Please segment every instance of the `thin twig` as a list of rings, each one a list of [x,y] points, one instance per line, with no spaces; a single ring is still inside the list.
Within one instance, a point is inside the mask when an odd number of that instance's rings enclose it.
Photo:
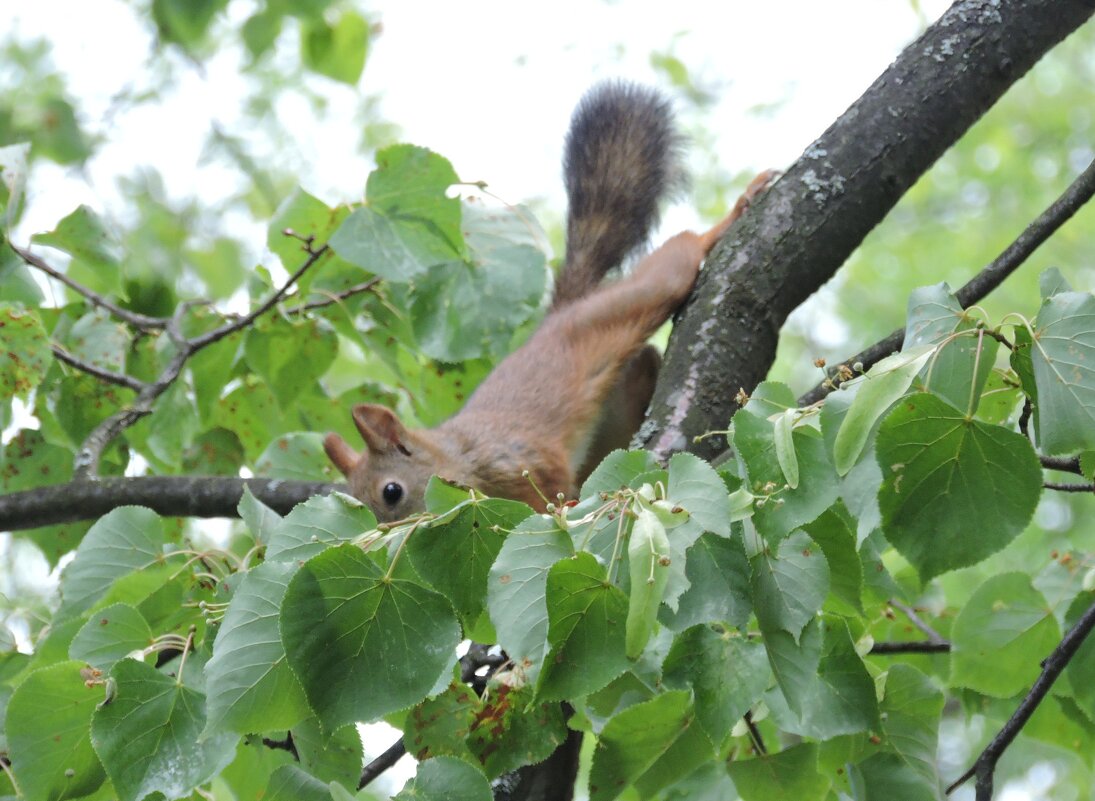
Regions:
[[[148,316],[125,309],[52,267],[40,257],[10,242],[9,247],[25,262],[69,287],[87,299],[90,303],[106,310],[119,319],[143,331],[161,330],[166,324],[168,319]]]
[[[1095,492],[1095,484],[1088,483],[1084,484],[1048,482],[1044,482],[1043,487],[1046,489],[1069,493],[1090,493]]]
[[[926,641],[887,641],[874,643],[869,652],[873,655],[884,655],[914,653],[922,653],[926,654],[937,653],[948,653],[952,647],[948,641]]]
[[[105,382],[128,388],[137,392],[141,392],[148,386],[145,382],[125,374],[117,373],[101,368],[84,361],[73,355],[57,344],[52,344],[51,349],[55,357],[60,361],[74,368]]]
[[[973,766],[948,787],[946,791],[947,795],[976,774],[976,801],[991,801],[993,790],[993,777],[997,762],[1028,721],[1055,681],[1079,649],[1095,625],[1095,603],[1093,603],[1065,635],[1057,647],[1042,663],[1042,672],[1011,717],[976,760]]]
[[[919,616],[915,609],[891,597],[888,603],[892,607],[902,612],[909,620],[916,627],[928,637],[931,642],[938,643],[946,642],[945,640],[937,631],[924,621]]]
[[[299,755],[292,737],[292,732],[288,731],[284,740],[277,740],[263,736],[261,742],[270,749],[279,750],[284,750],[290,753],[296,761],[299,761]]]
[[[1038,456],[1043,468],[1047,469],[1073,473],[1077,475],[1083,475],[1080,463],[1079,457],[1068,457]]]
[[[288,292],[300,277],[328,251],[327,244],[313,251],[310,239],[306,244],[307,259],[285,282],[282,286],[253,311],[237,320],[190,339],[182,334],[181,316],[191,305],[185,303],[179,306],[172,317],[161,325],[177,348],[176,353],[158,378],[153,382],[144,384],[132,404],[103,420],[84,440],[74,459],[73,466],[75,479],[95,478],[104,449],[125,430],[152,412],[154,401],[174,383],[190,357],[204,348],[246,327],[275,306]]]
[[[300,277],[320,259],[330,249],[327,244],[314,251],[308,244],[309,257],[286,281],[279,290],[272,294],[269,298],[248,314],[239,319],[196,337],[188,341],[192,353],[218,341],[231,334],[245,328],[276,305],[288,292]]]
[[[745,722],[755,750],[759,755],[763,755],[767,754],[767,750],[761,734],[753,719],[751,710],[747,710],[743,718]]]
[[[305,311],[311,311],[327,307],[343,301],[353,296],[367,292],[373,292],[382,279],[375,277],[367,281],[358,284],[336,293],[332,293],[321,299],[307,302],[299,305],[287,308],[286,313],[293,314]]]
[[[407,752],[402,737],[363,768],[357,789],[362,789],[397,762]]]
[[[1021,265],[1052,235],[1095,195],[1095,159],[1049,207],[1038,217],[995,259],[954,294],[963,309],[976,303],[1001,284],[1005,278]],[[904,337],[904,329],[897,329],[888,336],[842,363],[847,365],[862,363],[864,370],[900,348]],[[825,397],[834,387],[831,380],[818,385],[800,398],[798,402],[801,407],[813,404]]]

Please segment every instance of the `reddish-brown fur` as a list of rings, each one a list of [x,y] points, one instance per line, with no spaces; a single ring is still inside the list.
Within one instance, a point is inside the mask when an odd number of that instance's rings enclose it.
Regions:
[[[540,510],[544,503],[530,481],[548,498],[573,495],[580,470],[593,464],[611,448],[623,446],[639,424],[633,408],[625,432],[599,437],[598,453],[588,451],[602,417],[603,408],[623,371],[645,407],[658,361],[642,350],[646,339],[687,299],[706,254],[730,224],[743,213],[750,199],[768,184],[770,174],[758,177],[725,219],[701,236],[688,231],[674,236],[639,262],[633,272],[621,280],[592,288],[585,296],[555,306],[529,340],[494,369],[457,415],[432,430],[407,430],[390,410],[372,404],[355,407],[352,416],[368,447],[360,456],[334,433],[324,443],[332,462],[348,477],[352,494],[369,504],[383,521],[397,519],[420,510],[426,481],[434,474],[475,487],[488,495],[521,500]],[[401,498],[395,504],[386,502],[383,489],[393,483],[401,486]],[[621,386],[614,397],[627,396],[627,386]]]

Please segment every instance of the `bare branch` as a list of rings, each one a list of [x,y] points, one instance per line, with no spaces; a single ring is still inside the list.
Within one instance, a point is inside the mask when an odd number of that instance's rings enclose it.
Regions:
[[[239,517],[236,509],[245,486],[262,502],[280,514],[286,514],[296,505],[315,495],[347,490],[345,485],[262,478],[248,479],[218,476],[154,476],[150,477],[116,477],[76,480],[66,483],[0,495],[0,531],[22,530],[53,524],[95,519],[119,506],[135,504],[145,506],[164,516],[211,518],[216,517]]]
[[[131,405],[114,413],[97,425],[87,437],[77,452],[73,462],[74,477],[78,479],[88,479],[96,476],[102,454],[111,441],[142,418],[151,413],[153,401],[166,391],[178,376],[192,351],[184,349],[176,353],[164,371],[154,383],[144,385]]]
[[[947,641],[884,641],[874,643],[869,653],[873,655],[883,655],[913,653],[948,653],[951,649],[951,644]]]
[[[166,324],[168,319],[148,316],[125,309],[52,267],[40,257],[10,242],[9,246],[23,261],[74,290],[94,305],[104,309],[117,318],[143,331],[161,330]]]
[[[357,789],[362,789],[395,764],[406,754],[406,748],[401,737],[380,755],[365,766],[362,772]]]
[[[124,374],[117,373],[97,367],[74,356],[59,345],[52,344],[51,349],[55,357],[60,361],[74,368],[105,382],[128,388],[139,393],[146,388],[147,384],[140,380]]]
[[[1020,266],[1052,235],[1095,195],[1095,160],[1070,185],[1061,195],[988,265],[956,292],[956,297],[963,308],[967,308],[984,298]],[[903,327],[842,363],[847,365],[862,363],[864,371],[883,358],[900,349],[904,336]],[[804,406],[817,402],[835,388],[834,383],[823,382],[800,398],[799,405]],[[839,364],[829,374],[835,380]]]
[[[316,250],[311,250],[311,244],[307,245],[308,258],[286,281],[279,290],[274,293],[254,310],[239,319],[201,335],[188,340],[191,353],[196,352],[209,345],[248,326],[276,305],[288,292],[300,277],[318,261],[329,249],[329,245],[324,245]]]
[[[1043,487],[1046,489],[1069,493],[1090,493],[1095,492],[1095,484],[1058,483],[1056,482],[1044,482]]]
[[[993,778],[997,762],[1028,721],[1055,681],[1077,652],[1095,625],[1095,604],[1092,604],[1066,634],[1057,647],[1042,663],[1042,671],[1029,692],[1008,721],[979,756],[974,765],[947,788],[947,795],[976,774],[976,801],[991,801],[993,790]]]
[[[1080,464],[1079,457],[1067,457],[1039,456],[1042,467],[1046,469],[1072,473],[1079,475],[1083,475]]]
[[[902,612],[910,621],[915,626],[928,637],[931,642],[936,643],[941,643],[946,640],[932,627],[920,618],[916,610],[909,606],[904,604],[896,599],[891,598],[888,603],[894,608]]]
[[[373,292],[381,280],[378,276],[366,281],[355,285],[339,292],[330,294],[322,299],[311,301],[285,309],[290,314],[324,308],[341,302],[353,296],[367,292]]]

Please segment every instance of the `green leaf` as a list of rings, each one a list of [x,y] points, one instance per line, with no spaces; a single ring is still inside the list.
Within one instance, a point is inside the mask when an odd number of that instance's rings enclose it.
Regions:
[[[0,328],[3,332],[3,346],[0,350],[0,399],[6,400],[12,396],[26,398],[29,392],[39,385],[45,376],[51,355],[48,338],[37,313],[7,302],[0,302]]]
[[[34,109],[34,119],[29,122],[35,132],[33,148],[34,154],[46,157],[60,164],[82,164],[92,155],[92,149],[88,135],[82,130],[77,119],[76,109],[64,97],[50,96],[42,101],[38,108]]]
[[[241,28],[241,37],[252,59],[257,60],[273,47],[282,29],[283,21],[283,14],[278,10],[267,7],[249,17]]]
[[[307,559],[334,545],[354,539],[363,533],[376,528],[376,518],[368,507],[350,496],[339,492],[330,495],[314,497],[296,507],[271,530],[266,556],[267,560],[295,562]]]
[[[774,442],[776,455],[787,484],[792,489],[798,488],[799,482],[799,468],[792,437],[793,425],[798,414],[796,409],[789,409],[777,417],[774,423]]]
[[[614,450],[606,456],[587,478],[581,489],[580,495],[583,499],[591,497],[603,492],[611,493],[623,488],[629,487],[634,479],[657,468],[657,461],[648,450]],[[682,462],[682,467],[687,466]]]
[[[729,538],[731,512],[729,494],[725,484],[717,472],[708,463],[689,453],[682,452],[673,455],[668,463],[669,479],[667,489],[667,499],[687,510],[692,518],[701,524],[705,530]]]
[[[832,595],[846,606],[839,611],[855,614],[863,612],[861,597],[863,578],[862,563],[857,549],[856,534],[850,526],[856,522],[849,518],[841,506],[837,505],[804,528],[810,536],[822,549],[829,569]]]
[[[805,533],[800,531],[781,541],[776,556],[766,550],[752,558],[752,589],[755,612],[762,632],[785,631],[797,641],[805,625],[817,615],[829,590],[830,572],[825,557]]]
[[[728,539],[712,534],[703,534],[687,551],[686,576],[691,585],[680,597],[676,613],[663,606],[660,615],[661,622],[676,632],[697,624],[723,620],[731,626],[745,626],[752,612],[752,602],[750,596],[750,567],[739,536]]]
[[[264,318],[248,329],[244,342],[244,352],[248,365],[269,384],[281,408],[287,409],[304,389],[315,384],[335,359],[338,348],[338,340],[333,328],[321,318],[306,318],[290,323],[283,316]]]
[[[366,187],[366,200],[369,205],[390,219],[430,233],[436,240],[428,247],[439,261],[461,256],[464,250],[461,229],[461,205],[458,199],[447,197],[448,188],[459,182],[459,178],[447,159],[425,148],[407,144],[398,144],[381,150],[376,157],[377,168],[369,174]]]
[[[164,539],[160,518],[152,511],[143,507],[128,506],[115,509],[105,515],[94,524],[78,547],[75,557],[62,574],[60,587],[62,598],[62,604],[57,616],[63,618],[85,611],[99,598],[105,594],[115,580],[134,572],[161,562]]]
[[[0,296],[12,303],[19,304],[29,308],[41,305],[44,297],[42,291],[31,274],[29,267],[16,257],[14,252],[0,253]],[[0,183],[3,178],[2,153],[5,148],[0,148]],[[3,210],[3,198],[0,192],[0,214]]]
[[[113,321],[104,311],[96,310],[84,315],[73,324],[64,341],[66,349],[74,356],[94,366],[115,372],[124,372],[127,354],[131,348],[130,336],[125,326]]]
[[[377,153],[377,168],[369,175],[366,191],[368,206],[355,210],[331,237],[330,244],[341,257],[371,272],[394,281],[405,281],[420,274],[429,266],[464,257],[465,248],[461,225],[462,216],[460,200],[446,196],[448,188],[460,181],[450,163],[442,157],[424,148],[407,145],[395,145]]]
[[[735,414],[733,421],[733,445],[745,465],[748,476],[747,490],[759,497],[753,516],[754,525],[769,539],[776,540],[815,518],[837,499],[838,481],[823,441],[813,430],[803,427],[793,430],[792,436],[800,473],[800,485],[793,489],[787,486],[783,470],[776,455],[773,426],[769,418],[797,405],[793,395],[786,385],[765,382],[758,386],[747,404]]]
[[[783,696],[770,692],[766,697],[773,719],[781,729],[804,736],[820,740],[878,729],[879,713],[873,681],[852,642],[846,621],[840,617],[827,616],[807,626],[797,649],[784,631],[765,634],[770,659]]]
[[[844,476],[859,459],[876,422],[893,404],[907,392],[913,381],[934,350],[934,346],[920,346],[908,351],[894,354],[876,363],[859,382],[854,400],[836,434],[833,458],[838,475]]]
[[[711,626],[700,625],[686,630],[675,639],[663,666],[665,686],[671,689],[692,689],[696,702],[697,718],[711,742],[717,745],[723,743],[735,724],[761,697],[768,685],[771,674],[763,645]]]
[[[227,4],[227,0],[152,0],[152,16],[156,24],[160,36],[167,41],[178,44],[187,50],[192,50],[202,43],[211,24],[217,13]]]
[[[283,519],[278,513],[254,497],[249,488],[245,486],[237,508],[240,516],[248,528],[252,536],[257,543],[268,544],[275,530]]]
[[[1089,293],[1062,292],[1046,299],[1038,313],[1031,356],[1039,408],[1037,421],[1039,446],[1048,454],[1072,452],[1095,447],[1095,298]]]
[[[279,258],[288,272],[295,272],[309,257],[301,238],[313,237],[313,247],[317,248],[326,243],[350,213],[344,205],[333,209],[298,186],[279,206],[267,229],[267,245]],[[293,235],[286,235],[287,230],[292,231]],[[323,268],[332,266],[324,263]]]
[[[362,16],[353,11],[345,10],[333,24],[329,24],[321,17],[302,25],[302,61],[311,70],[351,86],[357,83],[363,71],[369,43],[369,24]]]
[[[539,677],[537,697],[543,701],[568,699],[599,690],[627,669],[629,662],[625,654],[625,621],[627,614],[627,599],[621,590],[609,583],[604,570],[591,553],[579,553],[572,557],[559,562],[549,570],[547,578],[548,640],[551,647]]]
[[[226,396],[217,401],[211,412],[210,421],[215,425],[233,432],[243,446],[248,460],[252,462],[256,460],[272,440],[281,430],[278,425],[282,416],[272,391],[266,383],[250,376]]]
[[[410,305],[413,329],[421,350],[429,357],[445,362],[456,362],[488,355],[502,355],[509,352],[514,331],[537,311],[544,293],[547,260],[542,250],[524,243],[500,247],[490,230],[497,212],[470,205],[465,208],[464,227],[472,257],[472,262],[451,261],[430,267],[412,286]]]
[[[185,798],[197,786],[206,782],[233,759],[238,736],[219,733],[199,743],[198,737],[205,725],[204,696],[152,667],[129,659],[116,662],[111,674],[114,685],[112,697],[97,708],[91,722],[91,741],[121,801],[138,801],[153,792],[160,792],[168,799]]]
[[[485,776],[477,769],[465,761],[449,756],[439,756],[420,764],[416,774],[397,795],[393,796],[393,801],[491,801],[492,797],[491,787]]]
[[[311,775],[325,782],[335,782],[350,787],[355,787],[360,777],[363,760],[362,738],[356,726],[350,725],[344,726],[328,736],[321,728],[320,722],[313,716],[292,727],[291,736],[299,758],[299,765]]]
[[[938,732],[945,698],[927,677],[909,665],[897,664],[892,666],[885,676],[884,695],[881,706],[885,753],[871,755],[858,766],[870,799],[942,800],[937,764]]]
[[[1017,433],[972,419],[931,394],[918,394],[905,399],[882,423],[877,439],[877,458],[884,474],[879,499],[885,533],[889,542],[915,566],[924,581],[947,571],[973,564],[1006,546],[1028,524],[1042,492],[1042,470],[1028,439]]]
[[[58,801],[85,796],[95,791],[104,781],[103,770],[88,738],[88,730],[95,707],[103,698],[103,687],[88,686],[82,673],[83,665],[77,662],[61,662],[41,669],[29,675],[14,691],[9,701],[4,722],[11,765],[26,801]]]
[[[282,435],[273,440],[256,462],[256,472],[264,477],[306,481],[325,481],[332,482],[340,479],[323,448],[323,435],[315,432],[298,432]]]
[[[1043,271],[1039,277],[1039,291],[1040,295],[1043,300],[1062,292],[1072,292],[1072,287],[1057,267],[1050,267]]]
[[[5,212],[4,229],[9,230],[19,218],[22,210],[22,203],[28,172],[28,159],[31,149],[29,141],[0,147],[0,186],[4,191],[0,196],[0,211]],[[9,264],[20,263],[13,259]],[[4,297],[15,297],[5,293]],[[0,268],[0,275],[4,272]]]
[[[213,655],[205,667],[207,687],[207,726],[205,736],[222,728],[241,733],[289,728],[308,716],[309,712],[302,688],[288,666],[278,624],[278,616],[289,581],[298,568],[295,564],[269,561],[247,572],[233,595],[221,623],[213,648]]]
[[[331,236],[330,245],[342,259],[380,277],[397,282],[406,282],[423,273],[439,257],[433,252],[432,233],[393,221],[366,205],[355,210]]]
[[[121,272],[122,254],[120,246],[96,213],[86,206],[82,205],[60,221],[54,231],[32,235],[32,242],[53,247],[72,256],[73,260],[68,269],[68,274],[93,290],[107,294],[120,294],[122,290],[122,276]]]
[[[957,615],[951,630],[951,683],[994,697],[1007,698],[1027,689],[1040,674],[1040,663],[1059,642],[1060,634],[1057,622],[1043,595],[1032,587],[1029,575],[1021,573],[1007,573],[990,578],[980,585]]]
[[[69,647],[69,655],[72,659],[84,661],[95,668],[106,671],[117,661],[136,651],[149,647],[152,643],[152,633],[146,620],[134,606],[118,603],[96,611],[76,635]]]
[[[458,757],[470,761],[473,757],[466,740],[481,705],[479,698],[465,685],[452,684],[443,692],[416,705],[408,713],[403,733],[403,741],[408,753],[420,762],[438,756],[446,755]]]
[[[784,750],[776,754],[765,755],[749,760],[739,760],[729,763],[728,769],[735,786],[743,801],[772,801],[777,798],[798,801],[823,801],[829,793],[831,782],[817,771],[817,745],[810,743],[803,743]]]
[[[460,638],[460,630],[449,603],[440,594],[405,580],[389,577],[356,545],[342,544],[307,560],[290,582],[281,609],[280,627],[289,661],[325,730],[331,732],[348,723],[370,721],[420,701],[454,660],[454,650]],[[400,665],[401,670],[377,670],[377,665]]]
[[[689,692],[669,691],[623,710],[607,723],[598,738],[590,772],[590,801],[609,801],[616,798],[629,786],[637,787],[640,797],[646,798],[688,774],[713,756],[712,747],[698,724]]]
[[[508,535],[489,572],[487,600],[488,610],[500,644],[514,664],[514,669],[530,683],[536,680],[547,648],[549,618],[546,594],[549,569],[559,561],[573,555],[574,548],[569,535],[560,528],[552,516],[537,515],[527,519]]]
[[[326,784],[295,765],[287,764],[279,767],[271,775],[262,797],[262,801],[331,801],[332,796]]]
[[[406,542],[406,550],[417,572],[436,589],[447,597],[465,621],[473,621],[485,609],[489,573],[508,531],[533,514],[532,509],[522,503],[500,499],[469,501],[454,517],[416,529]]]
[[[630,578],[630,594],[625,628],[626,655],[631,659],[637,659],[645,647],[656,627],[658,611],[668,578],[669,542],[664,526],[653,512],[645,508],[640,508],[632,525],[628,546]]]
[[[471,750],[491,779],[526,765],[539,763],[548,758],[567,738],[568,732],[563,715],[563,706],[555,702],[537,703],[533,702],[534,690],[530,685],[516,689],[500,684],[490,689],[477,713],[468,740]]]

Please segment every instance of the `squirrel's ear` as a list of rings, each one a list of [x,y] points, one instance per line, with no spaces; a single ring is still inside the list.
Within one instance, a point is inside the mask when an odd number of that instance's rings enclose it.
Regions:
[[[352,415],[354,422],[370,451],[381,452],[395,448],[405,455],[410,455],[405,444],[408,438],[406,429],[396,415],[385,407],[372,404],[359,404],[353,408]]]
[[[333,464],[343,475],[348,476],[352,470],[360,461],[360,457],[348,443],[336,433],[329,433],[324,440],[324,449]]]

